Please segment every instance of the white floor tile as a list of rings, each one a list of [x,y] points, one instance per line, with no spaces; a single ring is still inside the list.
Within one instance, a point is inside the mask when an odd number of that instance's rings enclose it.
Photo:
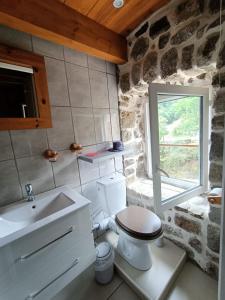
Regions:
[[[109,300],[135,300],[142,299],[136,295],[133,291],[126,283],[122,283],[119,287],[113,294],[113,295],[109,297]]]
[[[217,282],[202,271],[196,266],[189,262],[187,262],[184,267],[173,287],[167,299],[168,300],[217,300]]]
[[[77,278],[73,281],[65,288],[51,300],[104,300],[108,299],[119,286],[122,282],[122,280],[116,273],[111,283],[104,285],[97,284],[94,278],[94,268],[90,267]]]

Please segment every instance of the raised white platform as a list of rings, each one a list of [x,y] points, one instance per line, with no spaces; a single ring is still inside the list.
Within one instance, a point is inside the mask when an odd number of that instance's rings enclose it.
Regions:
[[[153,243],[150,244],[152,257],[153,265],[151,269],[147,271],[140,271],[135,269],[128,264],[120,255],[115,252],[115,265],[119,273],[124,280],[139,294],[142,299],[159,300],[167,299],[167,295],[172,285],[181,271],[186,260],[186,254],[184,250],[178,247],[171,242],[165,239],[165,244],[163,248],[159,248]],[[105,240],[111,243],[115,249],[118,241],[118,235],[113,232],[109,231],[104,235],[102,236],[96,242],[100,242]]]

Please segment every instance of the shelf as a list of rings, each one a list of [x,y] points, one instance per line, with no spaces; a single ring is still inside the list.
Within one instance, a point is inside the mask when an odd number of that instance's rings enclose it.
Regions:
[[[125,150],[124,151],[116,152],[104,151],[100,152],[96,152],[95,155],[84,155],[82,154],[78,156],[78,159],[91,163],[96,163],[109,159],[122,156],[127,154],[131,151]]]

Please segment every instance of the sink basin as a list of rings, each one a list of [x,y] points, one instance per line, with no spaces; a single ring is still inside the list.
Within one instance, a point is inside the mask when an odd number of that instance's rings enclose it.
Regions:
[[[75,202],[68,198],[65,194],[61,193],[60,194],[52,197],[50,196],[45,198],[38,201],[27,202],[27,204],[22,206],[21,207],[12,209],[7,212],[2,216],[2,220],[13,223],[19,223],[23,227],[33,223],[67,207]]]
[[[9,242],[28,233],[61,217],[65,216],[65,215],[90,203],[88,200],[75,191],[70,189],[66,187],[63,187],[44,193],[40,195],[36,196],[35,200],[31,202],[24,201],[19,204],[13,205],[0,209],[0,246],[3,246],[5,244],[5,240]]]

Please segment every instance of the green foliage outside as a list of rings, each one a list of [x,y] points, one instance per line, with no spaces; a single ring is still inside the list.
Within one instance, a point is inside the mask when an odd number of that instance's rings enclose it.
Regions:
[[[160,162],[161,168],[167,172],[170,176],[170,177],[192,181],[197,181],[199,177],[199,146],[195,147],[188,147],[188,145],[199,144],[200,116],[200,97],[186,97],[169,101],[159,102],[158,106],[159,122],[160,155]],[[173,146],[164,146],[161,144],[173,144]],[[174,146],[174,144],[182,145],[186,145],[185,147],[178,146]]]

